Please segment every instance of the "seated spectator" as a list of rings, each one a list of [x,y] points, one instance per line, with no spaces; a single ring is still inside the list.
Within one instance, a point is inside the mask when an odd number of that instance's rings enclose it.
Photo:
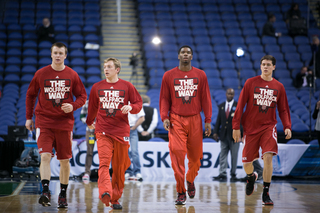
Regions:
[[[312,39],[311,49],[312,53],[312,57],[310,61],[309,66],[312,66],[314,68],[316,77],[319,78],[320,78],[320,53],[319,46],[320,42],[318,36],[313,36]]]
[[[276,18],[273,14],[269,14],[268,16],[268,20],[263,27],[262,35],[264,36],[268,36],[279,37],[283,34],[280,32],[275,32],[275,28],[274,28],[273,24],[276,20]]]
[[[297,88],[304,87],[312,87],[313,83],[313,72],[310,70],[305,66],[304,65],[301,69],[300,73],[297,74],[296,77],[295,81],[296,85]]]
[[[299,8],[299,5],[297,3],[293,3],[290,9],[287,11],[286,16],[286,23],[289,23],[289,20],[292,19],[297,19],[301,18],[301,12]]]
[[[38,42],[40,43],[42,41],[51,41],[49,42],[53,43],[55,42],[54,35],[54,27],[52,26],[50,21],[49,18],[43,18],[42,24],[37,30]]]
[[[141,141],[147,141],[152,138],[154,137],[154,131],[157,126],[158,122],[158,111],[156,108],[150,107],[150,100],[149,96],[145,95],[141,95],[143,102],[143,108],[145,112],[145,121],[137,128],[140,142]]]

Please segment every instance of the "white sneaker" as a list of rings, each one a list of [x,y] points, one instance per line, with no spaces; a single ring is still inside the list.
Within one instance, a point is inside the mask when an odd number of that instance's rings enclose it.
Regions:
[[[86,182],[90,181],[90,176],[87,174],[86,174],[82,177],[82,181],[86,181]]]
[[[125,173],[125,180],[128,180],[130,178],[130,174],[129,173]]]
[[[135,180],[140,181],[144,180],[143,179],[141,174],[139,173],[138,172],[135,176]]]

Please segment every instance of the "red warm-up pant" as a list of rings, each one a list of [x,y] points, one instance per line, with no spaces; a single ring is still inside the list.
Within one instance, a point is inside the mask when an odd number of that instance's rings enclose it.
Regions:
[[[185,185],[185,159],[186,153],[188,160],[188,171],[186,177],[188,182],[192,183],[197,175],[201,165],[201,161],[203,154],[203,135],[202,122],[200,114],[188,117],[176,115],[171,113],[170,116],[169,142],[169,149],[172,167],[174,171],[174,175],[177,183],[176,188],[177,192],[181,193],[185,193],[186,190]]]
[[[106,135],[102,133],[96,133],[97,140],[97,144],[99,159],[99,172],[98,170],[99,177],[98,181],[99,195],[100,200],[103,193],[108,192],[111,197],[111,203],[115,203],[122,195],[124,187],[125,177],[125,172],[131,163],[128,154],[128,150],[130,146],[128,142],[125,142],[122,138]],[[109,165],[112,160],[112,170],[113,168],[112,184],[110,180],[109,169]]]

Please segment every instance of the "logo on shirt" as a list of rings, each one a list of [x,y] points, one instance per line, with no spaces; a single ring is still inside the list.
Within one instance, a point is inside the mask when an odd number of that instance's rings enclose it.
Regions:
[[[192,97],[196,97],[197,93],[198,85],[198,78],[189,78],[185,79],[174,79],[174,83],[175,97],[177,98],[181,98],[184,105],[186,103],[190,104],[192,99]]]
[[[259,112],[266,113],[267,113],[268,109],[271,108],[275,108],[276,106],[277,98],[278,94],[278,90],[262,88],[260,87],[255,87],[254,92],[254,104],[255,106],[259,106]]]
[[[125,91],[123,90],[99,90],[98,93],[100,104],[100,109],[106,111],[106,116],[113,117],[115,116],[117,111],[121,109],[124,104]]]
[[[58,79],[60,80],[54,79],[46,79],[44,83],[44,91],[46,99],[52,101],[54,107],[59,106],[61,107],[63,100],[65,100],[69,98],[71,82],[70,79]]]

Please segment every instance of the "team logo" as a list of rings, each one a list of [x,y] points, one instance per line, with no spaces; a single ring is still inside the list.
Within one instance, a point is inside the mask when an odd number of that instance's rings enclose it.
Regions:
[[[52,101],[53,106],[56,107],[61,107],[63,101],[69,98],[71,86],[71,80],[69,79],[48,79],[44,81],[44,91],[46,99],[47,100]]]
[[[185,104],[190,104],[192,100],[192,97],[196,97],[197,93],[198,85],[198,78],[185,78],[183,79],[174,79],[174,83],[175,97],[177,98],[181,98],[184,105]]]
[[[107,89],[105,90],[99,90],[98,93],[100,104],[100,110],[104,110],[106,112],[106,116],[109,117],[113,117],[116,115],[117,111],[121,109],[124,105],[125,91],[123,90],[115,90]]]
[[[278,90],[268,88],[256,87],[255,86],[254,93],[254,105],[259,107],[259,112],[266,113],[267,113],[268,109],[270,108],[274,108],[276,107],[278,92]]]

